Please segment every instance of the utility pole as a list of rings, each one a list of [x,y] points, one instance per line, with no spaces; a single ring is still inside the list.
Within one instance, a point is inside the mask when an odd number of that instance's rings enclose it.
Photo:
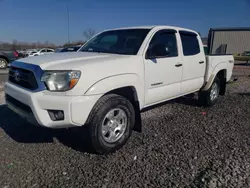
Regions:
[[[67,11],[68,25],[68,45],[70,42],[70,24],[69,11],[68,2],[67,4]]]

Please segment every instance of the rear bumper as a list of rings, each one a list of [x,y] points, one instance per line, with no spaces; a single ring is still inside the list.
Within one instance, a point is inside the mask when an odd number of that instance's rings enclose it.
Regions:
[[[56,95],[52,95],[47,92],[37,92],[33,93],[25,90],[14,85],[6,81],[5,88],[5,93],[6,103],[9,108],[31,123],[37,125],[39,125],[51,128],[65,128],[77,126],[81,126],[85,124],[90,113],[94,105],[100,97],[99,95],[89,96],[74,96]],[[53,121],[49,115],[48,110],[60,110],[64,112],[64,119],[59,121]]]

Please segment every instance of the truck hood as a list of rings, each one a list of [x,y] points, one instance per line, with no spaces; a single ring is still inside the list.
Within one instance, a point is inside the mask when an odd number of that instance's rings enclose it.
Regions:
[[[128,55],[107,54],[103,53],[85,52],[66,52],[64,53],[56,53],[43,55],[39,56],[29,57],[18,60],[19,61],[25,63],[31,64],[38,65],[43,69],[52,69],[50,68],[57,69],[62,69],[68,67],[73,68],[80,67],[87,64],[96,62],[100,62],[117,59],[129,57]]]

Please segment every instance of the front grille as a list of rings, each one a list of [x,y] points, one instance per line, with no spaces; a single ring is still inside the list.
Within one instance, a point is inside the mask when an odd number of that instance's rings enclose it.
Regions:
[[[6,94],[5,98],[7,102],[8,103],[9,103],[16,107],[17,108],[18,108],[25,112],[29,114],[29,113],[33,113],[32,112],[31,108],[27,105],[17,100],[9,95]]]
[[[38,86],[34,73],[31,71],[19,68],[13,67],[12,66],[9,70],[9,81],[24,88],[31,90],[35,90],[39,87]]]

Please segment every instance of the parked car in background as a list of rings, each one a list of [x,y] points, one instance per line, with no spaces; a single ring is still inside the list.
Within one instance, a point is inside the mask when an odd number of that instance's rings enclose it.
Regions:
[[[35,53],[32,53],[28,55],[30,56],[38,56],[48,54],[54,53],[56,51],[53,49],[47,48],[43,48],[39,50]]]
[[[68,47],[64,48],[59,52],[77,52],[80,48],[82,46],[71,46],[73,47]]]
[[[201,37],[197,32],[189,29],[167,26],[150,26],[146,27],[132,27],[103,31],[91,39],[76,53],[53,54],[34,58],[26,58],[12,63],[9,72],[9,79],[5,86],[5,97],[7,106],[22,117],[32,123],[51,128],[62,128],[88,126],[89,136],[96,152],[107,153],[114,151],[126,143],[131,134],[132,130],[141,130],[141,119],[140,112],[144,109],[157,104],[192,93],[197,92],[200,104],[204,106],[213,106],[218,100],[220,95],[226,95],[226,84],[231,78],[235,58],[231,55],[205,55]],[[26,74],[30,75],[28,80]]]
[[[9,63],[13,62],[13,61],[18,59],[19,57],[19,55],[17,51],[16,51],[0,50],[0,69],[5,69],[7,68]]]
[[[57,53],[61,51],[61,50],[65,48],[57,48],[56,50],[55,48],[55,53]]]
[[[18,53],[18,57],[21,58],[27,57],[26,53],[23,51],[19,51]]]
[[[38,52],[36,51],[32,51],[30,52],[29,52],[28,56],[32,56],[36,53]]]
[[[250,51],[244,51],[242,54],[242,56],[250,56]]]
[[[25,57],[27,57],[32,53],[34,53],[38,51],[37,49],[27,49],[26,51],[25,49],[24,55],[25,53]]]
[[[35,49],[28,49],[25,51],[25,55],[26,53],[29,57],[29,54],[33,52],[37,52],[39,50]]]

